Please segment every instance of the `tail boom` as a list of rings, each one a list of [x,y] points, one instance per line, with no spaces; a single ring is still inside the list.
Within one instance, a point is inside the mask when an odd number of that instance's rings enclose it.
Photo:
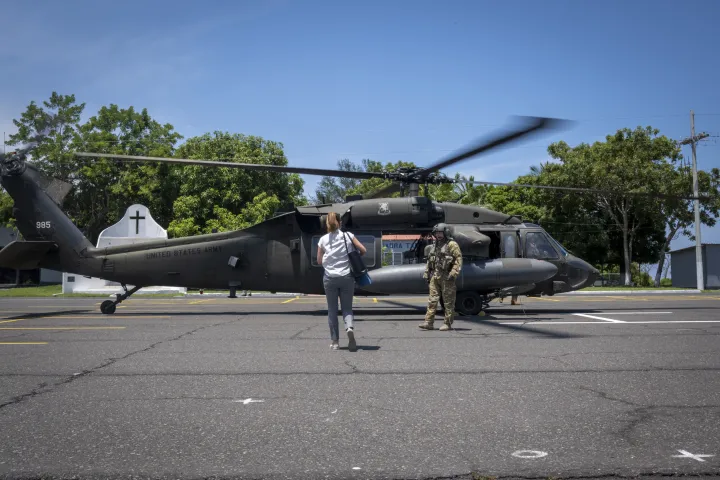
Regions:
[[[0,164],[0,184],[14,200],[13,214],[17,227],[25,241],[15,242],[3,248],[0,263],[4,264],[33,265],[37,267],[50,268],[80,274],[92,269],[91,262],[85,262],[87,249],[92,248],[92,244],[62,211],[60,207],[63,199],[72,187],[68,184],[54,179],[48,179],[32,165],[24,163],[24,158],[11,157],[3,158]],[[23,258],[13,259],[18,255]]]

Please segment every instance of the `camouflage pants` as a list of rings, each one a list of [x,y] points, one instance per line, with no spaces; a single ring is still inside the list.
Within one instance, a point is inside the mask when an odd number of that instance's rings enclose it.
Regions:
[[[444,306],[444,323],[451,326],[453,322],[456,293],[456,284],[454,280],[450,280],[446,278],[439,278],[434,276],[430,279],[429,288],[429,300],[425,320],[428,323],[433,324],[438,303],[442,295]]]

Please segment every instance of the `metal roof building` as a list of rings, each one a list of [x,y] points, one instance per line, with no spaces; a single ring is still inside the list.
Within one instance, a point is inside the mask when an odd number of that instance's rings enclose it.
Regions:
[[[685,248],[671,251],[671,278],[673,287],[688,288],[697,288],[696,267],[696,247],[693,246]],[[702,259],[704,282],[705,289],[715,289],[720,288],[720,244],[702,244]]]

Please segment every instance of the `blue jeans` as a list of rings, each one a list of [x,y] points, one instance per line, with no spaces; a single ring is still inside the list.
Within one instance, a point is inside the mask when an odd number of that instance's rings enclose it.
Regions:
[[[353,276],[335,277],[329,277],[324,274],[323,281],[328,307],[328,321],[332,342],[339,342],[338,302],[339,296],[343,318],[346,328],[353,328],[353,318],[352,307],[355,285],[355,280]]]

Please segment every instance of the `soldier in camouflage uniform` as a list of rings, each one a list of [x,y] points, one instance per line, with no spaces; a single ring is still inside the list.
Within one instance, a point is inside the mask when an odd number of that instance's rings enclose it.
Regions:
[[[438,224],[433,229],[433,234],[437,240],[430,250],[424,274],[424,279],[429,282],[429,301],[424,323],[419,325],[420,329],[432,330],[438,302],[442,296],[444,307],[444,324],[439,330],[444,331],[452,329],[456,293],[456,279],[462,267],[462,255],[458,244],[449,236],[449,228],[444,224]]]

